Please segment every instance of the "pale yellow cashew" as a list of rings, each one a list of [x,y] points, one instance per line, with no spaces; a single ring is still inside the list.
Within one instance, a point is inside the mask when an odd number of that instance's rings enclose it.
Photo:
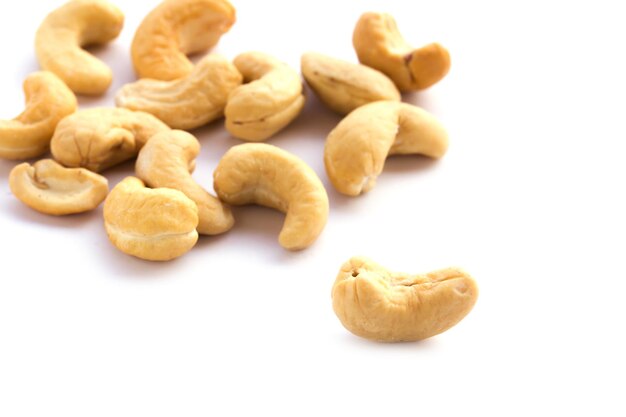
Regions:
[[[327,138],[324,153],[324,158],[327,175],[336,189],[345,195],[356,196],[370,190],[375,186],[377,177],[381,174],[388,155],[405,154],[422,154],[432,158],[441,158],[448,148],[448,134],[436,118],[421,108],[405,103],[382,101],[359,107],[343,119]]]
[[[169,81],[184,77],[192,72],[194,65],[186,56],[204,51],[214,46],[223,34],[227,32],[236,21],[236,13],[234,7],[226,0],[165,0],[160,4],[145,18],[136,31],[131,48],[132,58],[135,69],[140,78],[149,78],[158,80]]]
[[[231,148],[220,161],[214,173],[214,187],[220,199],[228,204],[237,205],[256,204],[273,208],[286,214],[286,219],[279,237],[280,245],[289,250],[299,250],[310,246],[320,235],[327,221],[329,209],[329,202],[325,188],[316,174],[305,162],[286,151],[268,144],[243,144]]]
[[[56,74],[75,92],[80,94],[97,95],[104,93],[112,83],[112,71],[107,65],[86,51],[82,47],[92,45],[108,43],[117,37],[123,28],[124,17],[121,11],[107,0],[71,0],[48,15],[37,31],[35,43],[37,57],[42,68]]]
[[[391,272],[367,258],[355,257],[346,262],[341,268],[332,289],[333,308],[337,316],[346,329],[361,337],[377,341],[390,342],[417,341],[437,335],[449,329],[461,321],[472,309],[478,297],[478,288],[474,279],[465,272],[456,268],[449,268],[422,275],[413,275]]]
[[[30,74],[24,82],[23,87],[26,98],[26,104],[25,109],[19,116],[12,120],[0,120],[0,158],[11,159],[28,159],[37,157],[47,152],[55,129],[60,120],[66,116],[75,112],[77,107],[77,101],[75,96],[69,88],[53,73],[43,71]]]

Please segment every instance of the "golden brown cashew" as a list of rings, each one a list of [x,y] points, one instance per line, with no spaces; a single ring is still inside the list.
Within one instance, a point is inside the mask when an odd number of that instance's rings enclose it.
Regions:
[[[305,100],[302,90],[302,84],[299,74],[287,65],[266,54],[258,52],[250,52],[241,54],[235,59],[234,63],[248,84],[240,86],[231,93],[225,111],[227,130],[235,137],[250,141],[261,141],[270,137],[282,129],[298,116],[304,105]]]
[[[279,148],[268,144],[243,144],[231,148],[220,161],[214,173],[214,187],[220,199],[229,204],[236,205],[257,204],[273,208],[287,214],[285,222],[279,237],[280,244],[285,248],[291,250],[298,250],[306,248],[314,242],[322,231],[327,221],[329,209],[329,203],[325,188],[314,171],[303,161],[290,153]]]
[[[329,135],[325,144],[324,158],[327,175],[336,189],[345,195],[356,196],[370,190],[375,186],[377,177],[381,174],[387,155],[404,154],[421,154],[434,158],[441,158],[448,148],[448,136],[440,122],[427,112],[415,106],[404,103],[382,101],[361,106],[345,117]]]
[[[381,266],[365,258],[356,257],[351,259],[342,266],[332,289],[333,309],[345,328],[359,336],[373,340],[387,342],[416,341],[431,337],[446,331],[462,320],[472,309],[478,297],[478,287],[473,278],[460,269],[450,268],[422,275],[414,275],[390,272]]]
[[[143,21],[137,30],[131,46],[132,59],[136,71],[140,78],[149,78],[158,80],[169,81],[184,77],[191,73],[194,67],[187,55],[204,51],[215,45],[223,34],[227,32],[236,20],[234,7],[226,0],[165,0],[152,11]]]
[[[42,68],[57,74],[75,93],[96,95],[104,93],[110,85],[112,80],[112,71],[107,65],[81,48],[85,46],[108,43],[117,37],[122,30],[124,19],[122,12],[112,4],[105,0],[71,0],[48,15],[37,31],[35,44],[37,57]]]
[[[451,64],[449,52],[438,43],[432,43],[416,50],[406,42],[400,33],[393,17],[389,14],[369,12],[363,14],[358,21],[353,34],[353,44],[359,59],[361,63],[381,71],[390,77],[401,91],[410,91],[426,89],[440,80],[448,73]]]
[[[106,178],[82,168],[66,168],[50,159],[46,159],[37,162],[32,166],[26,162],[18,165],[11,171],[9,183],[12,193],[22,202],[33,209],[43,213],[57,216],[86,212],[94,209],[106,198],[108,191],[108,182]]]
[[[169,127],[155,117],[147,113],[133,111],[121,108],[94,108],[80,111],[62,120],[58,125],[51,142],[51,151],[55,159],[64,165],[70,167],[84,167],[95,172],[99,172],[136,156],[148,139],[160,132],[169,131]]]
[[[0,120],[0,158],[11,159],[27,159],[37,157],[47,152],[56,126],[62,118],[76,111],[77,105],[76,97],[68,87],[56,76],[52,72],[34,72],[25,79],[23,87],[26,98],[26,108],[19,116],[12,120]]]
[[[143,79],[125,86],[117,93],[116,100],[117,106],[146,112],[154,115],[171,127],[177,129],[193,129],[206,124],[222,116],[229,94],[242,83],[242,76],[234,65],[222,56],[211,54],[199,62],[191,74],[184,78],[173,81],[162,81],[147,79]]]
[[[152,188],[163,187],[180,190],[197,204],[199,217],[198,233],[208,235],[214,235],[226,232],[233,226],[234,220],[230,209],[225,206],[215,197],[211,195],[195,182],[190,173],[195,167],[195,160],[200,151],[200,144],[194,136],[186,132],[174,130],[167,132],[163,132],[152,137],[142,149],[139,154],[136,164],[136,175]]]

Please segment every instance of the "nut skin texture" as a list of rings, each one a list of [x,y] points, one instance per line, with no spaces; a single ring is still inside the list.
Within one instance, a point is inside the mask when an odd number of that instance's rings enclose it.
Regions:
[[[329,108],[338,113],[344,115],[359,107],[372,102],[384,100],[391,101],[401,101],[400,93],[393,82],[383,73],[363,65],[352,63],[320,54],[311,52],[303,55],[301,59],[301,66],[303,75],[309,85],[316,94]]]
[[[232,63],[222,56],[211,54],[201,60],[188,76],[174,81],[163,81],[148,79],[143,79],[123,87],[116,96],[116,103],[118,107],[147,112],[155,116],[174,129],[190,130],[204,125],[222,116],[229,94],[242,83],[243,79],[240,73]]]
[[[401,91],[406,92],[426,89],[441,80],[449,71],[451,63],[449,51],[437,43],[432,43],[416,50],[407,43],[400,33],[394,18],[388,14],[382,13],[366,12],[360,18],[353,33],[353,45],[361,63],[381,71],[391,78]]]
[[[48,15],[38,29],[35,42],[36,54],[41,67],[58,75],[75,93],[90,95],[100,95],[108,89],[112,81],[112,71],[108,66],[94,56],[81,48],[84,46],[108,43],[117,37],[123,28],[124,16],[120,10],[112,4],[105,0],[72,0]]]
[[[384,342],[403,342],[423,340],[446,331],[461,321],[472,309],[478,297],[478,288],[474,279],[465,272],[456,268],[449,268],[421,275],[413,275],[391,272],[367,258],[355,257],[346,262],[341,268],[332,289],[333,309],[344,327],[354,334],[367,339]]]
[[[355,110],[345,117],[329,135],[325,144],[324,159],[327,174],[333,185],[340,193],[350,196],[357,196],[372,189],[375,185],[377,177],[381,174],[388,155],[405,154],[420,154],[433,158],[441,158],[448,149],[448,134],[436,118],[421,108],[405,103],[382,101],[365,105]]]
[[[196,203],[198,207],[199,223],[197,229],[200,234],[213,235],[224,233],[232,228],[234,221],[231,210],[220,202],[217,198],[211,195],[193,180],[191,173],[195,167],[195,161],[200,151],[200,144],[194,136],[184,131],[174,130],[154,135],[140,151],[136,164],[136,175],[152,188],[164,187],[179,190]]]
[[[181,256],[190,250],[196,243],[198,239],[196,228],[198,224],[198,213],[196,204],[180,191],[164,188],[150,189],[145,187],[142,181],[134,177],[127,177],[114,188],[106,199],[104,206],[104,219],[107,235],[114,246],[125,253],[145,260],[156,261],[168,261]]]
[[[328,219],[329,203],[326,191],[318,176],[306,163],[288,152],[269,144],[243,144],[231,148],[220,161],[214,173],[214,187],[220,199],[228,204],[237,205],[256,204],[276,209],[286,214],[286,219],[279,237],[280,244],[285,248],[292,251],[304,249],[312,244],[322,232]]]
[[[56,76],[50,72],[43,71],[30,74],[24,82],[23,87],[26,98],[25,110],[19,116],[12,120],[0,120],[0,158],[15,160],[35,158],[44,154],[49,150],[51,138],[57,125],[62,118],[75,112],[77,108],[77,99],[71,90]]]
[[[82,168],[66,168],[51,159],[45,159],[37,162],[32,166],[27,163],[18,164],[10,173],[9,182],[12,193],[22,202],[33,209],[42,213],[59,216],[86,212],[95,209],[106,197],[108,193],[108,182],[106,178]]]
[[[230,94],[225,111],[226,123],[226,129],[235,137],[249,141],[263,141],[274,135],[285,127],[299,115],[304,106],[305,100],[300,75],[293,69],[284,63],[266,54],[259,52],[247,52],[235,57],[234,64],[243,76],[246,83],[236,89]]]
[[[62,120],[58,125],[51,142],[51,149],[54,159],[68,167],[84,167],[95,172],[99,172],[113,166],[135,157],[146,142],[157,133],[171,130],[168,126],[155,117],[147,113],[118,108],[93,108],[80,111]]]
[[[205,51],[217,44],[221,36],[229,30],[236,20],[236,12],[233,6],[226,0],[165,0],[160,4],[145,18],[136,31],[131,47],[132,60],[136,71],[139,77],[165,81],[170,81],[185,77],[193,71],[194,65],[187,57],[187,55]]]

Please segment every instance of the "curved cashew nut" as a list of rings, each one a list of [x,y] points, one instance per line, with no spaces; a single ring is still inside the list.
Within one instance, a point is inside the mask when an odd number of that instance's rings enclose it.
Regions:
[[[401,97],[400,93],[393,82],[385,74],[364,65],[355,64],[316,53],[305,53],[301,59],[301,64],[303,76],[316,94],[327,106],[337,113],[346,114],[361,106],[372,102],[384,100],[393,101],[400,101]]]
[[[325,188],[316,174],[305,162],[286,151],[268,144],[243,144],[231,148],[220,161],[214,173],[214,187],[220,199],[228,204],[237,205],[256,204],[273,208],[287,214],[285,222],[279,237],[280,245],[289,250],[299,250],[310,246],[317,238],[322,231],[327,221],[329,209],[329,202]]]
[[[413,275],[390,272],[381,266],[365,258],[356,257],[351,259],[342,266],[332,289],[333,309],[345,328],[358,336],[373,340],[388,342],[415,341],[432,337],[449,329],[462,320],[472,309],[478,297],[478,287],[473,278],[460,269],[450,268],[421,275]]]
[[[451,64],[449,52],[438,43],[432,43],[416,50],[406,42],[400,33],[393,17],[389,14],[368,12],[363,14],[358,21],[353,34],[353,44],[359,59],[361,63],[381,71],[390,77],[401,91],[410,91],[426,89],[439,81],[448,73]]]
[[[7,159],[28,159],[37,157],[47,152],[55,129],[60,120],[66,116],[75,112],[77,107],[77,99],[70,89],[56,76],[52,72],[34,72],[25,79],[23,87],[26,98],[26,108],[19,116],[12,120],[0,120],[0,157]]]
[[[204,51],[215,45],[223,34],[227,32],[236,21],[235,8],[226,0],[165,0],[145,18],[136,31],[131,48],[132,58],[135,69],[140,78],[148,78],[169,81],[184,77],[191,73],[194,66],[186,55]]]
[[[55,159],[64,165],[70,167],[85,167],[94,172],[98,172],[123,162],[136,156],[141,148],[151,137],[160,132],[169,131],[169,127],[155,117],[147,113],[133,111],[121,108],[94,108],[80,111],[62,120],[58,125],[51,142],[51,151]]]
[[[116,96],[116,106],[135,110],[144,111],[155,116],[172,128],[179,129],[193,129],[204,125],[222,116],[229,94],[242,83],[242,76],[233,64],[225,58],[218,55],[211,54],[200,61],[189,76],[175,81],[162,81],[147,79],[143,79],[123,87]]]
[[[198,207],[199,221],[198,230],[199,234],[214,235],[226,232],[233,226],[234,220],[230,209],[225,206],[215,197],[211,195],[195,182],[190,173],[195,167],[195,160],[200,151],[200,144],[194,136],[186,132],[177,130],[159,133],[150,139],[140,152],[136,164],[136,175],[152,188],[163,187],[179,190],[196,203]]]
[[[134,177],[127,177],[114,188],[106,199],[104,207],[104,218],[106,231],[110,240],[118,249],[127,254],[143,259],[153,261],[167,261],[178,257],[186,253],[196,244],[198,237],[196,229],[198,222],[197,205],[180,191],[165,188],[149,189],[145,187],[142,181]]]
[[[104,93],[110,85],[112,80],[112,71],[106,64],[81,48],[82,46],[108,43],[117,37],[123,28],[124,17],[121,11],[106,0],[72,0],[54,11],[47,16],[37,31],[35,44],[37,57],[42,68],[57,74],[75,93],[97,95]]]
[[[226,122],[226,129],[235,137],[250,141],[261,141],[270,137],[282,129],[298,116],[303,108],[305,100],[302,90],[302,84],[299,74],[287,65],[266,54],[258,52],[249,52],[240,55],[235,59],[234,63],[248,84],[240,86],[231,93],[225,110]]]
[[[32,166],[26,162],[18,165],[11,170],[9,182],[12,193],[22,202],[33,209],[43,213],[57,216],[86,212],[94,209],[106,198],[108,191],[108,182],[106,178],[82,168],[68,169],[50,159],[45,159],[37,162]]]
[[[344,195],[355,196],[370,190],[375,186],[377,177],[381,174],[387,155],[404,154],[421,154],[434,158],[441,158],[448,148],[448,137],[446,131],[435,117],[418,107],[405,103],[381,101],[365,105],[355,110],[343,119],[327,138],[324,153],[326,172],[335,188]]]

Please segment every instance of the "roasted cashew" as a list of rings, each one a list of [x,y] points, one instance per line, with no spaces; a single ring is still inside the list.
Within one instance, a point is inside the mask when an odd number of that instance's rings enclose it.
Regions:
[[[26,104],[25,109],[19,116],[12,120],[0,120],[0,158],[11,159],[28,159],[37,157],[47,152],[50,146],[50,141],[57,125],[62,118],[76,111],[77,101],[75,96],[69,88],[53,73],[43,71],[30,74],[24,82],[23,87],[26,98]]]
[[[302,84],[299,74],[287,65],[266,54],[258,52],[248,52],[240,55],[235,59],[234,63],[248,84],[240,86],[231,93],[225,110],[226,122],[226,129],[235,137],[250,141],[261,141],[270,137],[282,129],[298,116],[304,105],[305,100],[302,90]]]
[[[70,167],[85,167],[94,172],[98,172],[123,162],[136,156],[147,140],[157,133],[170,130],[168,126],[155,117],[147,113],[118,108],[94,108],[80,111],[62,120],[58,125],[51,142],[51,150],[55,159],[64,165]]]
[[[305,53],[301,59],[301,65],[303,76],[316,94],[326,105],[334,111],[344,115],[361,106],[372,102],[384,100],[393,101],[401,101],[400,93],[393,82],[385,74],[364,65],[355,64],[316,53]]]
[[[122,12],[112,4],[105,0],[71,0],[48,15],[37,31],[35,43],[37,57],[42,68],[58,75],[75,93],[97,95],[104,93],[110,85],[112,80],[112,71],[107,65],[86,51],[81,47],[91,45],[108,43],[117,37],[122,30],[124,19]]]
[[[136,174],[141,179],[151,188],[164,187],[179,190],[196,203],[198,207],[199,222],[197,230],[200,234],[213,235],[224,233],[232,227],[234,222],[230,209],[222,204],[217,198],[211,195],[193,180],[191,173],[195,167],[195,160],[200,151],[200,144],[194,136],[184,131],[175,130],[167,132],[163,132],[152,137],[142,149],[139,154],[136,164]]]
[[[472,309],[478,297],[478,287],[473,278],[460,269],[450,268],[421,275],[413,275],[390,272],[381,266],[365,258],[357,257],[351,259],[342,266],[332,289],[333,308],[337,316],[346,329],[358,336],[373,340],[387,342],[416,341],[431,337],[446,331],[462,320]]]
[[[145,18],[136,31],[131,48],[132,58],[135,69],[140,78],[148,78],[165,81],[169,81],[184,77],[192,72],[194,65],[187,57],[187,55],[204,51],[215,45],[223,34],[227,32],[236,20],[234,7],[226,0],[165,0],[160,4]]]
[[[172,128],[190,130],[206,124],[222,116],[229,94],[242,83],[242,76],[234,65],[222,56],[211,54],[204,58],[187,77],[172,81],[162,81],[147,79],[143,79],[123,87],[116,96],[116,106],[135,110],[144,111],[155,116]]]
[[[390,77],[401,91],[410,91],[426,89],[439,81],[448,73],[451,64],[449,52],[438,43],[432,43],[416,50],[406,42],[400,33],[393,17],[389,14],[369,12],[363,14],[358,21],[353,34],[353,44],[359,59],[361,63],[381,71]]]
[[[445,130],[437,119],[421,108],[405,103],[382,101],[365,105],[355,110],[343,119],[327,138],[324,153],[324,159],[327,174],[335,188],[341,193],[351,196],[356,196],[370,190],[375,186],[377,177],[381,174],[387,155],[404,154],[421,154],[434,158],[441,158],[448,148],[448,137]]]
[[[166,188],[149,189],[145,187],[142,181],[134,177],[127,177],[114,188],[106,199],[104,206],[104,218],[106,231],[110,240],[118,249],[127,254],[143,259],[153,261],[167,261],[178,257],[189,251],[196,243],[198,239],[196,228],[198,224],[198,213],[196,204],[180,191]]]
[[[214,187],[220,199],[228,204],[237,205],[256,204],[273,208],[286,214],[286,219],[279,237],[280,245],[289,250],[299,250],[310,246],[317,238],[322,231],[327,221],[329,209],[329,202],[325,188],[316,174],[305,162],[288,152],[268,144],[244,144],[233,147],[224,155],[214,173]]]

